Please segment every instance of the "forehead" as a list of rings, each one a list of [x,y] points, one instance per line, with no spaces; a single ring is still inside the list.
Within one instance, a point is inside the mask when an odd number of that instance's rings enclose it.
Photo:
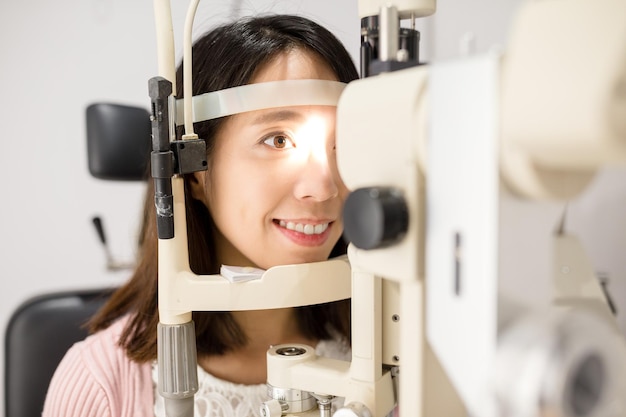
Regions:
[[[260,67],[251,79],[250,84],[274,81],[301,79],[317,79],[338,81],[338,77],[326,62],[318,54],[298,48],[282,53],[264,65]],[[228,117],[221,131],[223,131],[247,127],[253,129],[262,128],[268,125],[302,123],[312,116],[320,116],[333,123],[336,112],[336,106],[306,105],[289,107],[271,108],[235,114]]]
[[[300,48],[296,48],[280,54],[264,65],[259,68],[250,81],[250,83],[255,83],[294,79],[321,79],[338,81],[338,77],[324,59],[316,53],[304,50]]]

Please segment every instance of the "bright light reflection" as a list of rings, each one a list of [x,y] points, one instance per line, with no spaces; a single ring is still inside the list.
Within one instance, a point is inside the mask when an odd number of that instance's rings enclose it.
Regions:
[[[294,133],[297,153],[295,152],[298,160],[303,162],[309,159],[312,159],[318,162],[327,162],[327,157],[326,152],[328,135],[327,118],[320,115],[310,115],[307,119]]]

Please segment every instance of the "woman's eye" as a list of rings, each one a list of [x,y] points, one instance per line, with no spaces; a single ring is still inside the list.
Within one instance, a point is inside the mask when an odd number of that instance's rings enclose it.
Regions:
[[[263,143],[278,149],[283,149],[295,147],[292,141],[287,135],[281,134],[273,134],[263,139]]]

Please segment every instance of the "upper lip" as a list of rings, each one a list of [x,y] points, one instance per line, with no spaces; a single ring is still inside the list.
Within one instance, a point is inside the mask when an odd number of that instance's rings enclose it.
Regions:
[[[326,219],[314,218],[275,218],[274,221],[279,222],[288,222],[306,224],[310,224],[314,225],[319,224],[331,223],[335,220]]]

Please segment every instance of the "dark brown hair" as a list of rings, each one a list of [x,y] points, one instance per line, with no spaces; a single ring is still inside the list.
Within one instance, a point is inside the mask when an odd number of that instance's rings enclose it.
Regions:
[[[293,49],[301,49],[318,55],[335,73],[340,82],[350,82],[359,76],[350,56],[338,39],[326,29],[307,18],[290,15],[268,15],[244,19],[218,27],[195,42],[192,50],[193,88],[194,95],[247,84],[261,67],[277,56]],[[154,192],[152,181],[148,181],[144,212],[144,226],[141,235],[137,266],[130,280],[116,291],[105,305],[89,323],[90,332],[95,332],[103,329],[122,316],[129,314],[130,319],[119,341],[131,359],[141,362],[156,359],[156,329],[159,321],[157,299],[158,280],[156,223],[154,205]],[[219,272],[213,236],[214,224],[206,206],[193,198],[185,180],[186,210],[190,263],[192,270],[198,274],[214,274]],[[195,324],[198,354],[220,354],[246,343],[244,335],[228,312],[193,312],[193,319]],[[297,307],[297,317],[305,336],[320,339],[329,339],[328,325],[332,326],[349,339],[350,335],[350,301],[345,300],[321,305]],[[225,118],[195,124],[194,129],[200,138],[206,139],[209,164],[215,135]],[[330,256],[346,254],[345,240],[339,239]],[[180,65],[177,72],[177,90],[182,97],[182,68]]]

